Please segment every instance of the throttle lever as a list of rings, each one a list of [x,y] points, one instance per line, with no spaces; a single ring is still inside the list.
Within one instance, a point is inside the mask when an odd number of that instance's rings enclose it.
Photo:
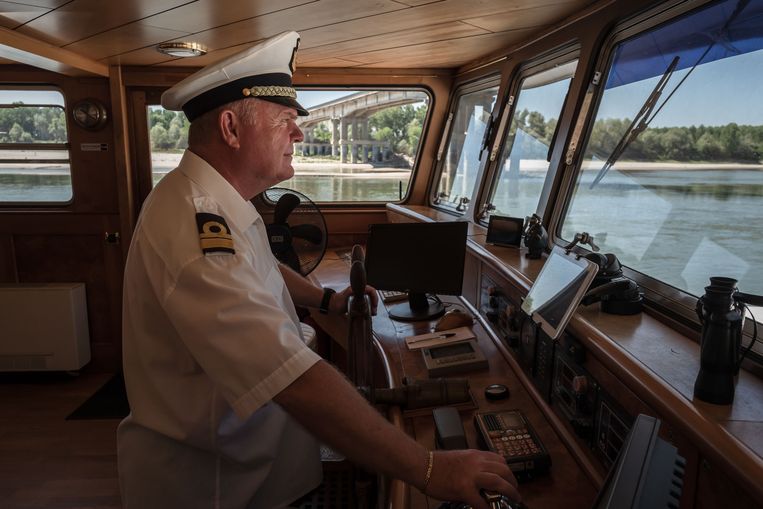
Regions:
[[[480,490],[480,494],[485,500],[488,504],[491,509],[504,509],[505,505],[501,504],[504,498],[500,493],[482,489],[484,490]]]
[[[505,496],[499,493],[489,490],[481,489],[480,494],[488,504],[490,509],[529,509],[526,505],[520,502],[512,502]]]

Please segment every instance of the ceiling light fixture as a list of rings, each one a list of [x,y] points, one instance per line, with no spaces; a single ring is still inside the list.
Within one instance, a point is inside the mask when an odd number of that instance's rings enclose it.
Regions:
[[[207,53],[207,49],[200,44],[192,42],[164,42],[166,43],[161,43],[156,46],[156,50],[161,53],[174,57],[182,58],[202,56]]]

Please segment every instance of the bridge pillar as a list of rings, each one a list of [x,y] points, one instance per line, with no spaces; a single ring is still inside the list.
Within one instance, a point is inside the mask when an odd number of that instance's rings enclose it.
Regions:
[[[339,142],[340,144],[339,128],[340,118],[331,118],[331,155],[335,157],[339,155]]]
[[[340,158],[341,163],[348,163],[348,123],[343,117],[338,119],[339,124],[340,138],[339,142]]]
[[[373,161],[375,162],[379,162],[382,160],[381,153],[381,147],[378,145],[374,145],[373,148]]]

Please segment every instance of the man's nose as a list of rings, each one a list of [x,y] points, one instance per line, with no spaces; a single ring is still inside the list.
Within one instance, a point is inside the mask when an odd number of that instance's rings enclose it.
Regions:
[[[302,131],[301,131],[300,127],[295,124],[294,129],[292,134],[294,142],[301,142],[304,140],[304,136]]]

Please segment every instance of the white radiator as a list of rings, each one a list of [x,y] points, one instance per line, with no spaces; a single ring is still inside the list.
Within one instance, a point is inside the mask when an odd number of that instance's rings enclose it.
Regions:
[[[69,371],[78,370],[91,360],[85,292],[85,285],[81,283],[52,283],[48,284],[0,284],[0,371]]]

